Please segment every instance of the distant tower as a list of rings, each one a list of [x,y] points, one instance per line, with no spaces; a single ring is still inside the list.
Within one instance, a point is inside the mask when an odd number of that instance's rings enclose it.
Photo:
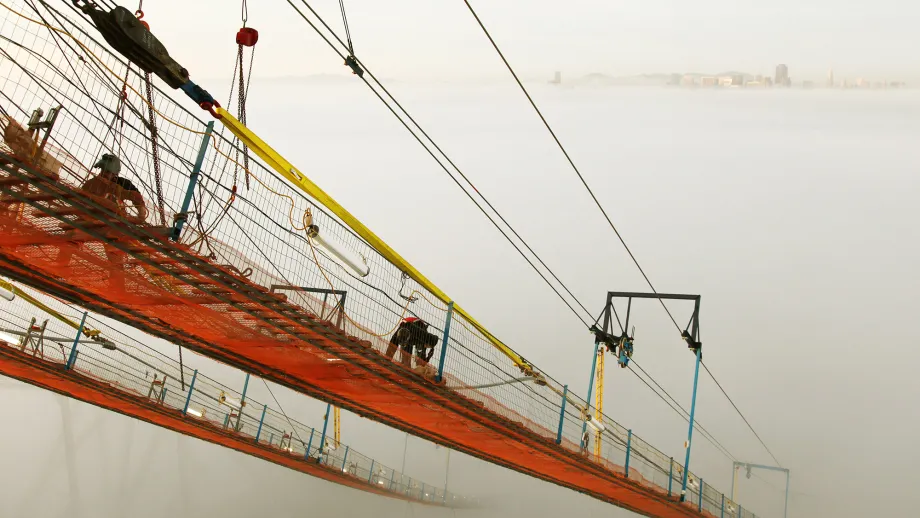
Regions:
[[[552,84],[558,85],[562,83],[561,72],[557,70],[554,74],[554,78],[549,82]]]
[[[828,73],[826,86],[828,87],[826,88],[834,88],[835,84],[834,72],[831,68]]]
[[[775,79],[774,84],[779,87],[786,87],[790,86],[790,82],[787,64],[780,64],[776,66]]]

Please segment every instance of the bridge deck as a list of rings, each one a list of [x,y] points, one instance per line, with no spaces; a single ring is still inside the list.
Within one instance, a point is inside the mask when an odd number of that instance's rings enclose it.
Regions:
[[[626,479],[621,467],[591,462],[576,453],[577,447],[555,444],[555,431],[540,429],[515,412],[464,390],[464,396],[385,357],[369,342],[350,337],[336,327],[240,275],[197,254],[185,246],[168,240],[162,228],[132,224],[61,182],[55,181],[7,156],[0,163],[0,263],[7,274],[20,281],[226,363],[372,419],[465,453],[590,495],[644,515],[661,517],[700,516],[695,506],[680,503],[634,475]]]

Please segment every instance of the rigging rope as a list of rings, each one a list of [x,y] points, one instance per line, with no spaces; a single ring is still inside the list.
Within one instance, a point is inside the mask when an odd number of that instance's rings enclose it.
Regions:
[[[347,46],[350,56],[354,56],[353,45],[344,5],[344,0],[339,0],[340,8],[347,41]]]

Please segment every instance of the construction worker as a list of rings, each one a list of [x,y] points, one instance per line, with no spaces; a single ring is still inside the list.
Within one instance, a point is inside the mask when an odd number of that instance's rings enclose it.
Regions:
[[[92,168],[100,170],[99,174],[87,180],[80,188],[81,192],[90,196],[105,206],[134,223],[143,223],[147,215],[145,200],[135,185],[129,180],[119,176],[121,169],[120,159],[116,155],[105,153]],[[132,202],[130,207],[125,202]],[[129,210],[133,207],[134,214]]]
[[[121,165],[120,160],[117,156],[106,153],[94,164],[93,169],[100,169],[99,173],[85,181],[80,187],[79,191],[101,205],[134,223],[143,223],[148,215],[145,201],[136,186],[129,180],[120,177]],[[106,249],[106,256],[111,264],[110,273],[111,288],[124,289],[124,253],[113,249]],[[64,265],[69,264],[72,256],[80,245],[71,243],[62,247],[57,258],[58,263]]]
[[[405,366],[411,369],[411,358],[414,347],[416,351],[417,365],[422,366],[427,364],[433,354],[434,348],[438,340],[437,336],[427,331],[428,325],[425,321],[416,317],[408,317],[402,320],[391,338],[386,354],[388,358],[393,358],[397,349],[400,348],[400,362]]]

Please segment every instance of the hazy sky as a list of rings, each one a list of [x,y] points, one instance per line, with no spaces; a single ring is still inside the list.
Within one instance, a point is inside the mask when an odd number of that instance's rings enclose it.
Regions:
[[[749,2],[725,0],[679,1],[675,0],[621,1],[572,0],[567,2],[537,0],[477,1],[472,3],[513,64],[525,75],[543,77],[558,69],[570,74],[601,72],[613,74],[740,70],[771,75],[777,63],[787,63],[794,78],[823,78],[832,66],[839,76],[917,77],[917,61],[912,51],[920,42],[913,25],[917,8],[902,0],[854,0],[845,4],[828,0]],[[356,53],[380,74],[424,79],[504,77],[499,61],[461,0],[440,1],[410,0],[346,0]],[[183,48],[184,62],[195,62],[194,74],[217,75],[233,62],[223,43],[232,41],[240,20],[239,2],[224,0],[163,0],[146,3],[149,22],[175,53],[194,35],[195,45]],[[314,31],[298,17],[285,0],[250,0],[250,25],[261,30],[257,74],[272,76],[344,72]],[[336,0],[323,0],[310,3],[336,31],[343,32]],[[194,59],[193,53],[209,57]]]
[[[793,471],[793,516],[899,516],[916,481],[920,355],[914,344],[920,252],[916,205],[920,100],[915,92],[693,92],[674,90],[538,88],[533,93],[660,291],[702,293],[706,361],[781,461]],[[251,126],[514,348],[584,395],[593,339],[365,89],[353,77],[334,82],[254,81],[248,117]],[[530,74],[547,75],[556,68],[610,73],[732,68],[769,72],[778,60],[798,69],[876,70],[909,73],[916,36],[907,32],[907,8],[887,2],[819,6],[780,1],[758,8],[713,1],[687,6],[676,3],[613,4],[513,2],[476,6],[517,66]],[[492,86],[394,84],[394,92],[585,303],[599,311],[607,289],[643,289],[642,280],[511,81]],[[128,498],[101,515],[116,516],[119,505],[133,505],[139,516],[159,516],[188,501],[194,510],[222,509],[228,517],[263,508],[287,517],[314,504],[331,513],[335,498],[344,509],[404,516],[404,509],[143,425],[82,406],[73,406],[84,437],[80,478],[96,489],[92,502],[106,502],[107,478],[126,471],[136,477],[119,489]],[[501,77],[502,71],[462,3],[352,2],[347,3],[358,53],[383,77]],[[199,78],[227,76],[232,65],[238,11],[224,3],[147,1],[148,19],[176,57]],[[68,467],[58,447],[63,419],[51,396],[5,382],[0,389],[22,426],[6,432],[3,453],[23,465],[46,449],[27,474],[9,471],[0,501],[18,504],[45,467],[62,477]],[[458,455],[451,471],[452,489],[483,494],[539,518],[570,509],[607,517],[611,507]],[[252,2],[250,22],[264,31],[255,66],[261,75],[343,73],[341,64],[292,18],[285,2]],[[668,454],[680,456],[687,425],[636,380],[618,369],[608,377],[607,413]],[[686,406],[692,383],[692,360],[658,306],[637,306],[637,360]],[[771,461],[710,380],[701,377],[699,420],[739,458],[765,464]],[[346,413],[343,440],[391,465],[400,465],[404,435]],[[695,440],[693,468],[723,492],[730,487],[730,463],[703,440]],[[436,480],[444,474],[443,452],[413,439],[408,469],[413,476]],[[743,482],[741,500],[766,517],[781,515],[782,494],[755,480]],[[323,404],[279,390],[286,410],[308,424],[319,424]],[[233,505],[213,488],[240,483],[271,501],[248,497]],[[148,494],[143,467],[155,464],[162,492]],[[242,374],[209,365],[223,382],[241,384]],[[204,85],[222,97],[227,83],[222,79]],[[131,464],[123,463],[112,445],[131,451]],[[333,22],[337,5],[331,0],[321,6]],[[408,201],[408,211],[380,200]],[[269,400],[257,384],[251,397]],[[764,477],[779,488],[783,479]]]

